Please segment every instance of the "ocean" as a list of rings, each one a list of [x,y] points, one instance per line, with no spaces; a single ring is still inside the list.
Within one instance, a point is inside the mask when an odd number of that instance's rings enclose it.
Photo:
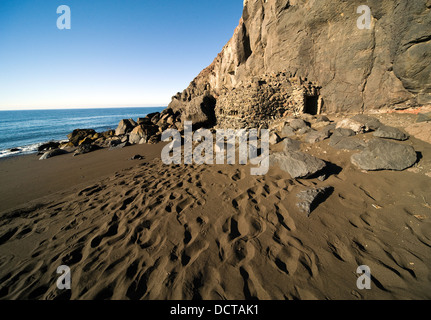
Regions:
[[[160,112],[167,107],[147,107],[145,108],[115,108],[93,109],[73,109],[39,110],[0,111],[0,158],[17,155],[33,153],[37,151],[37,147],[46,142],[67,140],[67,135],[77,128],[84,129],[94,129],[97,133],[116,128],[120,120],[132,118],[135,120],[139,117],[143,117],[149,113]],[[17,151],[10,151],[16,148],[20,149]]]

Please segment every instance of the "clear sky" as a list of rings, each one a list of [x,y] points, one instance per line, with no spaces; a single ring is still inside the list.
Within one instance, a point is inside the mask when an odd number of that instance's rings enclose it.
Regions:
[[[210,64],[230,38],[241,17],[243,0],[28,0],[0,0],[0,110],[15,109],[94,107],[165,106],[176,92],[182,91],[201,70]],[[68,5],[71,10],[71,30],[61,30],[57,29],[57,8],[61,5]]]

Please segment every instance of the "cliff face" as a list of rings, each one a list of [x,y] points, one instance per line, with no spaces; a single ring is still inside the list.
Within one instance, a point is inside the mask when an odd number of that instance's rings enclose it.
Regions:
[[[209,67],[205,69],[192,81],[187,89],[173,97],[170,107],[174,109],[186,109],[189,101],[202,95],[212,95],[218,100],[215,110],[230,108],[225,105],[220,105],[219,101],[232,100],[223,97],[235,91],[246,92],[256,80],[260,86],[262,80],[274,94],[279,94],[279,80],[274,88],[264,79],[276,76],[281,77],[288,87],[304,87],[305,91],[314,88],[312,98],[319,98],[319,109],[328,112],[358,112],[376,109],[402,107],[431,103],[431,0],[245,0],[243,14],[233,36]],[[356,11],[360,5],[368,5],[371,10],[371,29],[358,29],[357,21],[361,14]],[[247,109],[254,109],[251,102]],[[281,91],[288,92],[293,90],[287,89]]]

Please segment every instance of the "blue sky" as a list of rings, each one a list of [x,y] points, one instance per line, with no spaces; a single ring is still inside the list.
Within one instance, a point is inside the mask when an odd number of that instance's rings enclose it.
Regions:
[[[12,109],[139,106],[166,106],[174,94],[186,88],[191,80],[204,68],[209,65],[231,37],[242,13],[242,0],[60,0],[0,0],[0,110]],[[71,10],[71,30],[61,30],[57,29],[57,8],[61,5],[68,5]]]

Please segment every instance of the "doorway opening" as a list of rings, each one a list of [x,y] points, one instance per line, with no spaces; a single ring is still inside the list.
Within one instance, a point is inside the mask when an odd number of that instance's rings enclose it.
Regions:
[[[305,99],[305,104],[304,113],[306,113],[312,115],[317,115],[318,113],[318,101],[319,97],[317,96],[306,96]]]

